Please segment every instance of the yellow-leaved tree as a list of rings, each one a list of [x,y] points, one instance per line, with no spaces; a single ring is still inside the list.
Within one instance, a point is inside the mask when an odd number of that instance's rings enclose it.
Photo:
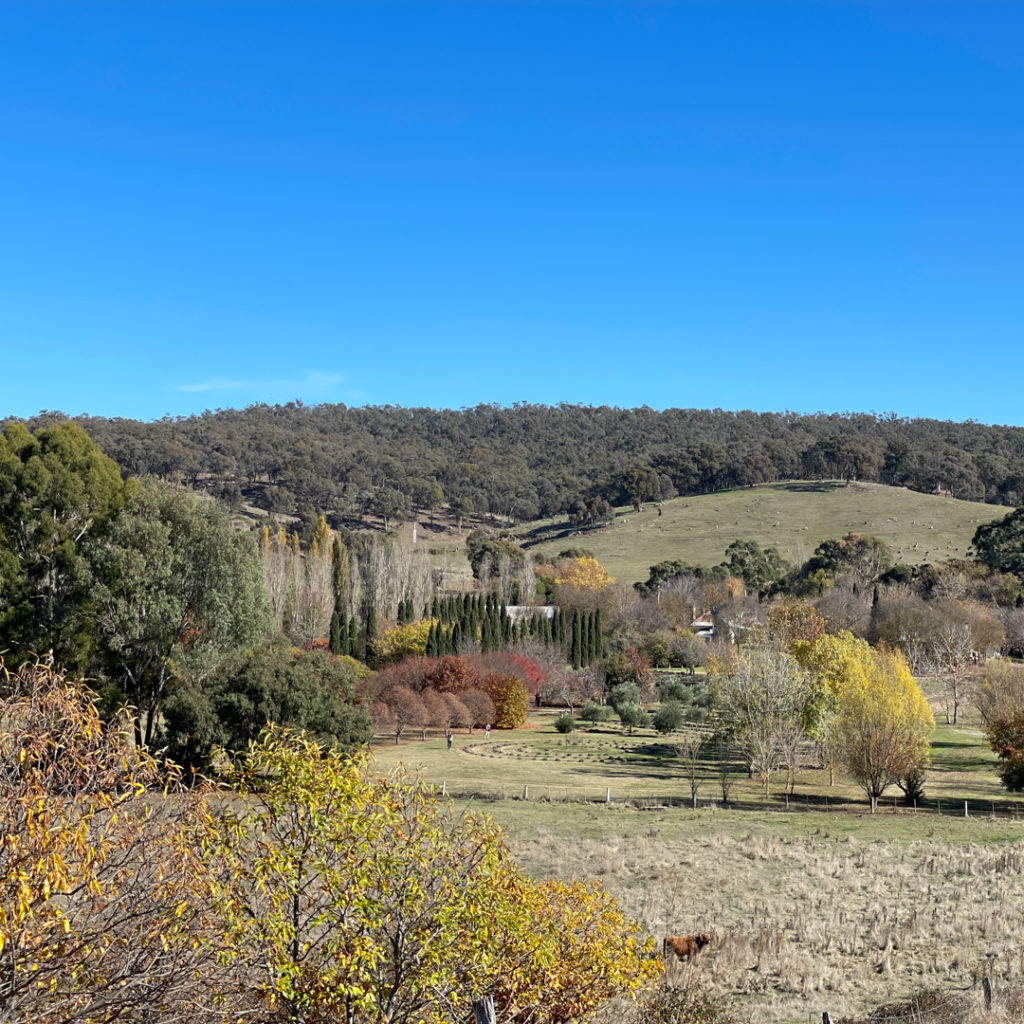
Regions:
[[[837,681],[838,705],[831,731],[834,748],[847,770],[868,796],[873,813],[876,809],[878,800],[890,785],[899,784],[908,794],[919,790],[924,771],[928,764],[930,739],[935,727],[933,715],[902,654],[898,651],[882,648],[871,650],[871,668],[841,674]]]
[[[262,1020],[320,1022],[440,1022],[465,1018],[473,997],[492,994],[502,1022],[562,1022],[582,1015],[617,993],[636,993],[661,971],[653,945],[604,893],[584,885],[538,884],[522,876],[509,856],[500,832],[489,820],[457,814],[416,780],[400,772],[377,776],[368,760],[322,749],[307,738],[269,729],[245,754],[232,781],[239,796],[213,824],[204,848],[219,861],[231,864],[215,902],[234,956],[239,988],[233,1005],[254,1007]]]
[[[432,619],[426,619],[404,624],[398,624],[383,631],[374,638],[371,651],[375,665],[380,666],[412,656],[425,654],[431,626],[437,621]]]
[[[556,585],[570,598],[596,594],[608,587],[615,580],[595,558],[587,556],[577,558],[567,559],[560,563],[555,580]]]
[[[815,682],[808,708],[807,730],[809,735],[817,744],[829,767],[830,785],[834,784],[835,767],[841,753],[835,731],[842,693],[855,691],[868,685],[867,680],[874,666],[874,656],[869,643],[847,631],[836,634],[824,634],[811,639],[794,639],[791,644],[792,653],[802,665],[811,671]]]
[[[191,838],[206,812],[201,794],[178,787],[176,776],[131,743],[132,721],[127,715],[104,724],[84,684],[69,681],[47,661],[25,662],[16,673],[6,672],[0,659],[0,1019],[6,1024],[38,1024],[153,1019],[171,1023],[208,1019],[221,970],[209,928],[210,894],[206,871]]]

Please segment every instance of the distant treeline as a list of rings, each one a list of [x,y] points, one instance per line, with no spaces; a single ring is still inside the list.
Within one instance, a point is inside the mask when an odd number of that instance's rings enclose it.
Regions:
[[[962,499],[1010,505],[1024,504],[1024,428],[850,413],[809,415],[674,409],[664,411],[571,405],[485,405],[459,410],[290,404],[260,405],[150,423],[82,416],[77,420],[126,474],[180,479],[236,504],[245,500],[276,513],[309,507],[401,519],[413,508],[431,509],[446,505],[457,513],[491,512],[520,521],[577,511],[579,518],[588,518],[582,508],[702,493],[786,479],[857,479],[947,494]],[[29,423],[32,430],[63,417],[44,412]]]

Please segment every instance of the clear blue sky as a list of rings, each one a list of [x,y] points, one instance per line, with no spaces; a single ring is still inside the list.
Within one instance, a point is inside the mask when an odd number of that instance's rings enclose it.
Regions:
[[[264,401],[462,407],[483,401],[884,412],[1024,425],[1024,5],[1018,2],[597,4],[133,2],[0,3],[0,416],[49,410],[149,419]]]

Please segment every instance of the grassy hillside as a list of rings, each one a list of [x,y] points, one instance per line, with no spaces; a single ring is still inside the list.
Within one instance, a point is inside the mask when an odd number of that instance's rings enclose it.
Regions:
[[[977,525],[1007,515],[1007,507],[945,498],[879,484],[820,481],[795,481],[665,501],[660,517],[656,506],[648,505],[642,513],[620,508],[612,525],[571,536],[566,521],[547,520],[525,526],[518,532],[535,554],[555,555],[568,546],[588,547],[616,579],[630,583],[647,578],[649,566],[665,559],[679,559],[690,564],[713,565],[723,560],[725,549],[736,538],[775,546],[788,561],[804,562],[822,540],[853,532],[881,537],[891,546],[898,561],[914,564],[965,556]]]

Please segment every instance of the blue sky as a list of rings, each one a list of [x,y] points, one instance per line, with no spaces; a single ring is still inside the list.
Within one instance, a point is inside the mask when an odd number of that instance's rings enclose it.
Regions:
[[[1024,3],[869,2],[604,4],[134,2],[0,3],[0,415],[29,415],[44,409],[149,419],[263,402],[430,405],[529,402],[879,412],[1024,425],[1024,47]]]

